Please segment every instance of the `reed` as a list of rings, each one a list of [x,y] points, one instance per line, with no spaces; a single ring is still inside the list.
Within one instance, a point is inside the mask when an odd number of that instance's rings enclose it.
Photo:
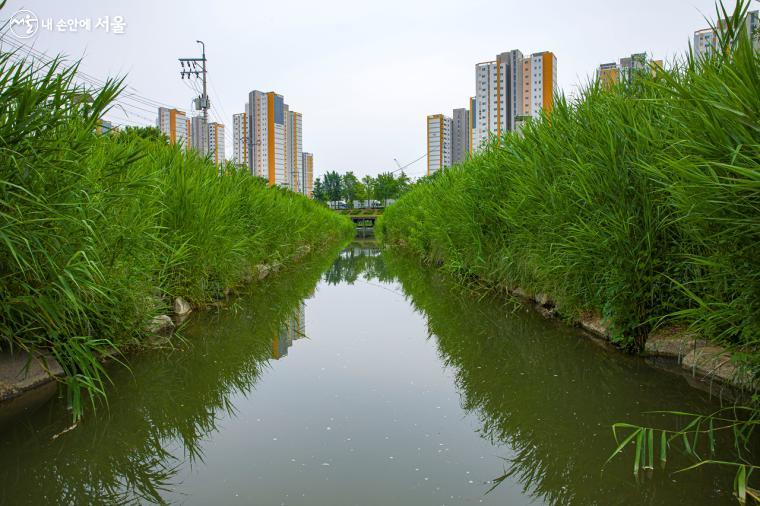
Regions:
[[[528,123],[521,135],[511,133],[495,140],[481,153],[414,188],[386,210],[376,228],[384,244],[406,248],[429,263],[441,264],[448,271],[499,287],[521,287],[533,293],[548,293],[569,318],[596,312],[612,324],[613,340],[623,347],[638,349],[654,326],[668,324],[687,325],[707,337],[746,350],[745,357],[757,362],[755,350],[760,336],[760,230],[760,59],[741,26],[750,3],[741,0],[733,13],[718,13],[729,21],[718,28],[722,47],[713,57],[697,58],[690,52],[665,69],[639,74],[633,81],[606,89],[590,81],[576,101],[556,96],[552,113]]]
[[[199,306],[221,296],[226,288],[240,284],[259,263],[284,263],[302,255],[305,249],[315,250],[342,241],[353,232],[351,222],[302,196],[269,186],[228,164],[220,170],[206,159],[166,143],[159,135],[143,137],[132,132],[96,136],[94,127],[121,91],[122,81],[110,80],[100,89],[86,89],[76,84],[77,67],[59,59],[39,65],[13,53],[0,53],[0,349],[50,354],[63,366],[74,416],[81,414],[82,391],[103,395],[106,376],[98,356],[141,343],[146,336],[145,325],[154,316],[165,312],[172,297],[181,296]]]

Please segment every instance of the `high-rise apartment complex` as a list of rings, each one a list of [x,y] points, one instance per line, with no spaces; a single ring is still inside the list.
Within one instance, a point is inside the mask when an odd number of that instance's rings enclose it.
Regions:
[[[190,143],[190,147],[202,156],[206,156],[209,152],[208,125],[203,116],[198,115],[191,118]]]
[[[249,128],[248,157],[252,174],[265,178],[270,185],[279,185],[285,187],[290,187],[290,177],[288,173],[288,149],[287,136],[289,112],[283,96],[273,92],[264,93],[255,89],[249,93],[249,105],[250,113],[248,118]]]
[[[693,48],[695,56],[702,57],[711,55],[717,46],[717,33],[711,28],[699,30],[694,33]],[[745,28],[756,50],[760,51],[760,15],[759,11],[752,11],[747,13],[747,17],[745,23]],[[720,20],[718,25],[720,26],[724,21]]]
[[[246,103],[246,112],[233,115],[233,161],[239,168],[249,168],[248,159],[248,112],[249,107]]]
[[[452,119],[441,114],[427,116],[427,174],[430,175],[452,165],[452,135],[453,125]]]
[[[662,60],[651,60],[648,58],[646,53],[637,53],[632,55],[629,57],[621,58],[619,66],[620,70],[620,79],[629,83],[637,72],[649,72],[654,73],[658,67],[662,67]]]
[[[521,115],[537,117],[543,112],[550,112],[553,104],[553,96],[557,86],[557,58],[552,52],[546,51],[533,54],[523,60],[523,102]]]
[[[208,125],[208,155],[211,161],[218,166],[223,164],[225,160],[225,150],[224,129],[224,125],[216,122],[213,122]]]
[[[621,58],[619,64],[614,62],[601,64],[597,70],[597,77],[603,87],[608,89],[615,84],[621,82],[630,82],[634,75],[641,72],[650,72],[654,74],[658,68],[662,68],[663,63],[662,60],[652,60],[648,58],[646,53],[636,53],[628,57]]]
[[[469,102],[469,117],[470,123],[469,136],[469,152],[471,155],[473,151],[476,146],[475,142],[474,133],[476,129],[477,125],[476,119],[477,111],[477,101],[476,97],[470,97]]]
[[[509,131],[515,131],[517,117],[524,116],[538,117],[542,111],[550,112],[553,101],[553,95],[557,85],[557,60],[552,52],[535,53],[525,58],[518,49],[498,54],[495,60],[476,64],[476,95],[470,99],[471,151],[479,149],[492,135],[499,136]]]
[[[620,71],[617,63],[613,62],[609,63],[605,63],[600,65],[597,71],[597,77],[604,88],[609,88],[620,81]]]
[[[256,90],[249,93],[245,116],[237,115],[233,123],[237,125],[247,124],[245,128],[238,126],[235,135],[234,144],[246,142],[247,162],[252,174],[265,178],[272,185],[278,185],[302,193],[311,195],[313,171],[313,161],[307,172],[305,165],[307,158],[303,156],[303,118],[301,113],[290,110],[288,105],[284,102],[284,97],[274,92],[263,92]]]
[[[314,165],[313,154],[308,152],[302,152],[302,174],[300,179],[302,183],[301,186],[301,193],[310,198],[312,197],[313,189],[313,181]]]
[[[470,152],[470,136],[471,138],[470,112],[468,108],[459,108],[453,110],[452,134],[452,164],[456,165],[465,161]]]
[[[474,135],[474,146],[478,147],[486,141],[491,134],[499,136],[514,128],[514,119],[520,112],[522,89],[522,67],[523,55],[518,49],[496,55],[496,60],[476,64],[476,86],[477,114],[475,120],[477,125]]]
[[[288,118],[287,145],[288,149],[288,158],[287,160],[288,166],[289,188],[295,192],[303,193],[302,184],[303,186],[302,171],[303,165],[302,154],[303,150],[302,145],[302,114],[290,110]]]
[[[190,127],[190,121],[184,112],[176,109],[172,109],[159,106],[158,111],[157,125],[160,131],[168,137],[170,143],[175,144],[179,144],[186,149],[188,146],[188,139]]]

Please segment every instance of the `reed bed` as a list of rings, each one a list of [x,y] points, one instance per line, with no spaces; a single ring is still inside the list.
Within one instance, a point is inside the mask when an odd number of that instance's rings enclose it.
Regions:
[[[631,349],[638,349],[657,325],[685,325],[708,338],[733,346],[737,353],[757,365],[756,349],[760,338],[760,118],[760,57],[741,27],[749,2],[739,2],[734,13],[718,12],[728,20],[719,29],[720,49],[711,57],[697,58],[691,52],[665,68],[640,73],[631,81],[606,89],[596,82],[589,83],[575,101],[557,95],[552,113],[529,122],[521,133],[494,139],[481,153],[417,186],[388,208],[376,226],[383,244],[399,247],[464,278],[474,278],[492,287],[521,287],[529,292],[549,294],[564,315],[573,318],[594,312],[610,323],[614,342]]]
[[[112,106],[122,87],[121,81],[110,80],[99,90],[86,89],[76,84],[77,67],[60,60],[38,65],[12,53],[0,53],[0,349],[52,354],[64,370],[74,414],[81,413],[82,391],[102,395],[106,376],[98,356],[141,343],[147,335],[146,324],[154,316],[165,312],[173,297],[180,296],[200,307],[252,276],[256,265],[282,263],[345,239],[354,231],[350,221],[300,195],[270,186],[229,164],[220,169],[206,159],[168,143],[156,131],[145,130],[99,135],[94,133],[100,117]]]

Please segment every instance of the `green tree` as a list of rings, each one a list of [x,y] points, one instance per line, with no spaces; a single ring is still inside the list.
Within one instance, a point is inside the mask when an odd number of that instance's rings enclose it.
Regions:
[[[312,191],[312,195],[313,199],[322,202],[326,202],[326,194],[323,183],[322,184],[321,178],[317,177],[314,181]]]
[[[411,182],[408,176],[402,171],[400,175],[395,179],[394,184],[394,190],[392,198],[397,199],[411,188]]]
[[[342,177],[335,171],[329,171],[324,176],[324,188],[328,202],[338,201],[341,199],[343,192],[343,184]]]
[[[388,199],[393,198],[396,185],[394,175],[389,172],[378,174],[375,180],[374,194],[376,199],[383,201],[383,204],[386,205]]]
[[[124,141],[129,142],[136,138],[148,140],[148,141],[159,142],[165,144],[169,143],[168,137],[157,127],[149,127],[127,126],[121,131],[120,131],[117,138]]]
[[[359,179],[355,176],[353,172],[350,171],[342,176],[342,195],[349,207],[353,208],[353,201],[358,198],[360,184]]]
[[[375,180],[371,175],[366,175],[362,180],[362,188],[363,194],[361,198],[366,201],[366,205],[368,208],[371,207],[370,201],[374,199]]]

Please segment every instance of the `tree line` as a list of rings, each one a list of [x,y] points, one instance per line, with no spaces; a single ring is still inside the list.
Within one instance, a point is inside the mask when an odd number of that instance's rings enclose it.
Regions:
[[[335,171],[329,171],[322,177],[315,178],[312,195],[314,199],[325,203],[330,202],[345,201],[348,207],[353,207],[354,201],[362,201],[368,204],[372,201],[380,201],[385,205],[391,199],[397,199],[412,187],[412,182],[403,171],[397,175],[392,172],[384,172],[374,177],[369,175],[359,179],[351,170],[342,175]]]

